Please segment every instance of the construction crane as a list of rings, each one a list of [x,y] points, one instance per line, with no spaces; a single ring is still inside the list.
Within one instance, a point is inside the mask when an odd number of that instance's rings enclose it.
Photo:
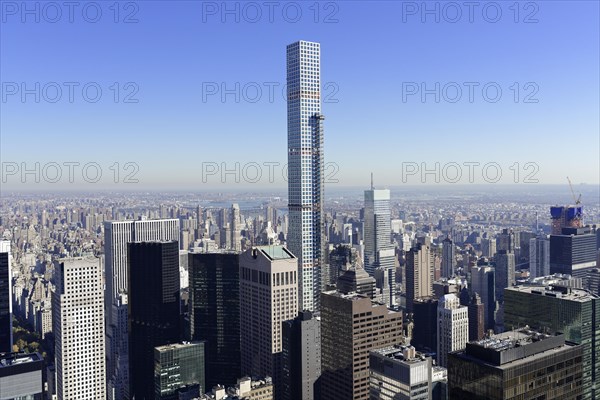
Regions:
[[[575,202],[575,205],[577,205],[581,204],[581,194],[579,194],[579,197],[576,197],[576,195],[574,191],[572,183],[568,176],[567,177],[567,178],[572,195]]]

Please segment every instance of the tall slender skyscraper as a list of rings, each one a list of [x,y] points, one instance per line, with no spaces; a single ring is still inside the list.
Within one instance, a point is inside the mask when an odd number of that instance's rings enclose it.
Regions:
[[[159,240],[179,240],[179,219],[166,219],[164,220],[146,220],[110,221],[104,222],[105,258],[105,278],[106,282],[105,299],[106,328],[107,340],[107,366],[108,399],[113,400],[128,397],[128,371],[129,367],[128,350],[128,327],[118,321],[127,321],[127,292],[128,288],[127,271],[127,245],[131,242]]]
[[[152,242],[136,242],[128,244],[128,274],[129,326],[130,398],[141,399],[151,399],[155,397],[154,378],[154,347],[178,343],[181,339],[179,260],[179,247],[177,241],[154,241]]]
[[[321,112],[320,77],[320,44],[306,41],[298,41],[287,46],[287,105],[288,127],[288,170],[289,224],[287,240],[287,247],[298,258],[299,288],[299,309],[314,311],[319,309],[321,286],[321,271],[324,253],[323,195],[324,185],[323,123],[324,117]]]
[[[56,288],[52,295],[53,331],[55,338],[56,382],[57,400],[76,400],[81,399],[104,400],[106,396],[105,345],[104,309],[103,298],[102,267],[99,259],[90,260],[82,258],[58,260],[55,264],[55,280]]]
[[[236,251],[241,251],[240,233],[240,229],[239,225],[240,219],[240,209],[238,204],[234,203],[231,209],[231,234],[230,232],[231,238],[231,248]]]

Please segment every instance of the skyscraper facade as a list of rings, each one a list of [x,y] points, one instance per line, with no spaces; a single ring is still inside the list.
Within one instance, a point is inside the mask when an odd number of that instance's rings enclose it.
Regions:
[[[55,290],[52,295],[53,331],[55,339],[56,392],[58,400],[102,400],[106,398],[105,339],[102,270],[100,259],[71,258],[55,261]]]
[[[389,311],[385,305],[375,303],[367,296],[355,293],[345,294],[338,291],[329,291],[323,293],[321,316],[322,338],[322,354],[321,399],[326,400],[365,400],[369,398],[369,351],[402,343],[402,313]]]
[[[12,351],[12,298],[11,287],[12,283],[10,261],[10,242],[6,241],[1,241],[0,244],[1,248],[0,249],[0,353],[7,353]]]
[[[240,300],[241,362],[242,374],[252,376],[272,377],[277,391],[281,388],[282,322],[296,318],[298,314],[298,279],[297,258],[286,248],[282,246],[260,246],[246,250],[240,257]]]
[[[449,399],[475,399],[498,400],[519,399],[576,400],[582,398],[582,346],[567,342],[563,334],[554,336],[546,335],[526,329],[520,329],[496,335],[489,338],[467,344],[465,351],[450,354],[448,367]]]
[[[364,192],[364,221],[365,269],[372,277],[377,268],[382,267],[392,270],[395,266],[395,256],[394,247],[391,243],[391,222],[390,199],[390,191],[387,189],[376,189],[372,187]]]
[[[550,241],[545,235],[541,235],[530,239],[529,250],[529,265],[530,277],[532,278],[542,277],[550,275]]]
[[[600,375],[600,297],[585,290],[558,286],[516,286],[505,290],[504,317],[504,324],[507,329],[517,329],[527,325],[544,333],[563,332],[566,340],[583,345],[583,399],[597,399],[599,395]]]
[[[128,375],[129,367],[128,326],[120,324],[123,319],[127,320],[127,292],[128,288],[127,271],[127,247],[130,242],[162,240],[179,240],[179,219],[163,219],[161,220],[145,220],[111,221],[104,222],[105,276],[106,287],[105,292],[106,333],[107,337],[106,369],[107,369],[108,400],[115,400],[128,397],[129,379]],[[166,215],[166,211],[160,214]]]
[[[495,321],[496,300],[495,287],[495,271],[493,267],[485,265],[471,267],[471,280],[470,285],[471,293],[478,293],[484,306],[484,327],[486,330],[490,329],[494,329]]]
[[[178,400],[182,398],[198,398],[207,391],[205,380],[205,365],[204,342],[195,342],[191,343],[181,343],[158,346],[154,348],[154,378],[155,400]]]
[[[130,397],[138,399],[149,399],[155,397],[155,387],[149,383],[154,381],[154,347],[181,342],[180,291],[179,268],[179,247],[177,241],[149,241],[147,242],[133,242],[128,244],[128,277],[129,335]]]
[[[233,203],[231,210],[231,249],[237,251],[241,251],[240,230],[240,226],[239,228],[240,220],[240,209],[238,203]]]
[[[433,261],[434,256],[429,245],[424,245],[419,243],[406,254],[406,306],[408,312],[413,312],[413,303],[416,298],[429,297],[433,295],[434,268]]]
[[[296,319],[283,322],[282,341],[282,391],[284,400],[312,400],[320,398],[319,380],[321,373],[321,330],[320,319],[315,318],[310,311],[301,311]]]
[[[454,294],[448,294],[441,297],[438,304],[437,335],[438,340],[437,355],[438,364],[443,367],[447,367],[448,353],[464,349],[469,339],[469,330],[468,307],[460,305],[460,299]]]
[[[288,127],[288,191],[289,225],[287,237],[287,247],[298,258],[299,294],[299,309],[313,311],[318,310],[321,290],[321,269],[323,265],[324,247],[323,199],[324,184],[323,123],[324,118],[321,112],[320,77],[320,44],[304,41],[298,41],[287,46],[287,105]]]
[[[503,300],[504,289],[515,284],[515,254],[505,249],[498,251],[495,258],[496,263],[495,272],[496,297],[501,303]]]
[[[42,376],[42,372],[44,365],[44,361],[41,354],[37,353],[9,353],[11,352],[0,355],[0,399],[33,400],[42,400],[46,398],[44,395],[44,381]]]
[[[454,264],[455,266],[455,248],[454,244],[451,239],[447,238],[442,242],[442,277],[450,278],[454,275],[455,271]]]
[[[416,352],[414,347],[395,346],[376,350],[370,352],[370,399],[387,400],[409,399],[414,400],[432,400],[432,358]]]
[[[189,269],[189,299],[191,334],[193,340],[205,340],[206,366],[206,382],[208,390],[217,385],[234,385],[241,376],[240,364],[241,360],[240,349],[240,282],[239,278],[240,260],[239,254],[223,252],[224,253],[189,253],[188,257]]]
[[[479,294],[475,293],[470,297],[467,307],[468,307],[469,331],[469,341],[474,341],[478,340],[483,339],[485,330],[484,327],[484,315],[485,307],[481,300]]]
[[[413,317],[414,327],[412,333],[411,344],[419,351],[429,353],[435,353],[437,350],[437,318],[438,300],[433,298],[419,298],[414,300],[413,307]]]
[[[578,278],[582,278],[584,286],[587,286],[588,274],[596,265],[597,250],[596,243],[596,237],[588,226],[584,228],[563,228],[560,235],[550,235],[550,274],[557,273],[568,274]]]

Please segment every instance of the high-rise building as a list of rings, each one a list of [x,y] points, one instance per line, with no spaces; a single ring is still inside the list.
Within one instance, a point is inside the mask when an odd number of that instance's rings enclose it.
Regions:
[[[287,236],[287,246],[298,259],[299,287],[299,310],[318,311],[321,291],[321,269],[323,265],[324,249],[323,197],[324,185],[323,123],[324,117],[321,113],[320,74],[320,44],[306,41],[298,41],[287,46],[287,99],[288,143],[288,172],[289,224]]]
[[[12,276],[10,262],[10,242],[6,241],[0,241],[0,353],[8,353],[12,351],[12,295],[11,291],[12,283]]]
[[[55,340],[56,392],[58,400],[106,399],[105,336],[102,270],[100,259],[72,258],[55,261],[55,290],[52,294],[53,333]]]
[[[414,400],[432,400],[432,357],[417,353],[413,346],[397,346],[370,351],[370,399],[387,400],[409,399]]]
[[[512,252],[502,249],[497,252],[495,259],[496,264],[495,271],[496,297],[500,303],[503,301],[503,297],[504,289],[514,285],[516,283],[515,278],[515,256]]]
[[[437,332],[437,356],[438,366],[447,367],[448,353],[464,349],[469,337],[469,329],[468,308],[461,305],[458,297],[454,294],[447,294],[440,298],[438,305]]]
[[[331,251],[329,255],[329,274],[323,276],[323,287],[336,284],[339,277],[347,270],[353,267],[364,266],[357,249],[346,244],[341,244],[336,246]]]
[[[240,222],[240,209],[238,203],[233,203],[231,210],[231,248],[236,251],[241,251],[240,230],[239,224]]]
[[[587,280],[589,271],[596,267],[597,250],[596,245],[596,236],[592,234],[590,228],[587,227],[583,228],[563,228],[561,235],[550,235],[550,273],[555,273],[568,274],[578,278],[582,278],[584,287],[587,286]]]
[[[529,244],[529,265],[530,277],[533,278],[548,276],[550,273],[550,240],[544,235],[540,235],[537,237],[531,238]]]
[[[515,232],[509,229],[503,229],[502,232],[497,235],[496,240],[496,248],[497,252],[504,250],[504,251],[509,252],[514,252],[516,245],[516,241]]]
[[[496,241],[492,239],[488,238],[482,238],[481,243],[482,256],[487,258],[489,259],[491,258],[495,255],[496,251]]]
[[[204,342],[195,342],[189,343],[181,343],[158,346],[154,348],[154,381],[155,395],[154,399],[159,400],[178,400],[182,398],[198,398],[206,392],[205,375],[205,365]]]
[[[376,281],[376,286],[379,292],[378,297],[382,303],[386,304],[390,308],[396,305],[395,292],[395,278],[394,269],[387,268],[383,267],[378,267],[375,271],[374,277]]]
[[[126,298],[128,289],[127,272],[127,245],[131,242],[161,240],[179,240],[179,219],[147,220],[111,221],[104,222],[105,276],[106,287],[105,294],[106,333],[107,337],[106,367],[107,371],[108,400],[116,400],[128,397],[129,384],[128,380],[129,373],[128,326],[120,324],[123,319],[127,320],[128,307]],[[160,212],[166,216],[167,212],[166,208]]]
[[[367,296],[355,293],[344,294],[334,290],[322,293],[321,327],[322,331],[322,356],[321,399],[326,400],[365,400],[369,398],[369,351],[402,343],[402,313],[388,310],[385,305],[375,303]]]
[[[108,399],[128,398],[129,388],[129,361],[128,314],[128,295],[125,293],[119,293],[117,298],[112,304],[112,312],[111,316],[112,320],[106,328],[111,330],[111,335],[108,336],[111,341],[107,342],[107,349],[115,351],[114,357],[107,357],[107,360],[112,360],[116,373],[107,381],[108,395]]]
[[[507,329],[517,329],[527,326],[545,333],[563,332],[567,340],[583,346],[583,399],[597,399],[599,395],[600,375],[600,297],[592,294],[585,290],[556,286],[516,286],[505,291],[504,315],[504,324]]]
[[[344,294],[348,294],[354,292],[365,295],[372,299],[374,298],[375,292],[376,280],[371,276],[360,266],[352,267],[345,271],[343,273],[338,279],[337,284],[337,290]]]
[[[11,352],[0,355],[0,399],[33,400],[41,400],[45,399],[44,392],[44,384],[42,372],[44,365],[43,357],[38,353],[9,353]]]
[[[128,243],[128,279],[129,335],[130,397],[138,399],[149,399],[155,396],[154,386],[148,383],[154,381],[154,348],[163,345],[179,343],[182,335],[180,309],[179,252],[178,241],[147,241]]]
[[[297,259],[285,246],[261,246],[249,249],[240,255],[240,299],[241,361],[242,374],[252,376],[272,376],[276,391],[281,389],[282,322],[296,318],[298,314],[298,277]]]
[[[553,206],[550,208],[552,235],[561,235],[563,228],[582,228],[583,207],[579,206]]]
[[[495,321],[496,300],[495,289],[495,272],[494,268],[488,265],[479,265],[471,268],[471,280],[470,285],[471,293],[478,293],[484,306],[484,328],[487,330],[494,329]]]
[[[552,400],[565,399],[574,400],[581,399],[583,394],[582,381],[582,363],[583,347],[570,342],[566,342],[563,334],[552,336],[543,334],[526,329],[520,329],[496,335],[489,338],[468,343],[464,351],[450,354],[448,366],[449,399],[482,399],[497,400],[520,399],[545,399]]]
[[[365,190],[364,195],[364,243],[365,247],[364,254],[365,263],[364,261],[365,270],[373,277],[376,269],[381,267],[394,270],[395,266],[395,256],[394,247],[391,242],[391,222],[390,199],[390,191],[387,189],[375,189],[372,185],[370,190]]]
[[[442,243],[442,277],[450,278],[454,276],[455,270],[455,248],[454,244],[450,238],[446,238]]]
[[[423,245],[419,243],[406,254],[406,306],[408,313],[413,312],[413,303],[416,298],[429,297],[433,295],[434,267],[433,258],[434,256],[429,245]]]
[[[412,334],[411,343],[417,350],[426,353],[435,353],[437,350],[437,316],[438,300],[433,298],[420,298],[414,300],[413,307],[413,320],[414,326]]]
[[[469,341],[474,341],[478,340],[483,339],[485,331],[485,323],[484,318],[485,310],[485,306],[482,302],[479,293],[474,293],[470,298],[468,304],[466,304],[468,309],[469,329]]]
[[[240,265],[240,254],[229,252],[230,253],[189,253],[188,257],[189,267],[189,299],[191,334],[193,340],[205,340],[206,366],[206,383],[208,389],[220,384],[225,385],[233,385],[241,375],[240,364],[241,360],[240,349],[240,284],[239,273]]]
[[[282,391],[284,400],[312,400],[320,398],[319,380],[321,373],[321,329],[320,320],[313,316],[310,311],[299,312],[297,319],[283,322],[282,341]]]

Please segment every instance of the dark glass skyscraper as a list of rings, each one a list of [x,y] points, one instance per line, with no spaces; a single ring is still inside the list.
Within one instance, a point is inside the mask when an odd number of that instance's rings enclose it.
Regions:
[[[419,351],[426,353],[435,353],[437,350],[437,316],[438,300],[431,298],[420,298],[414,300],[413,307],[413,320],[414,324],[413,333],[411,341],[411,345],[415,347]]]
[[[10,289],[11,281],[10,277],[9,254],[8,252],[0,252],[0,353],[7,353],[12,351],[12,326],[11,303],[11,296]]]
[[[584,290],[562,287],[516,286],[505,290],[504,317],[504,324],[507,329],[513,329],[528,326],[546,333],[561,332],[565,334],[566,340],[583,345],[583,375],[584,399],[597,399],[599,395],[600,365],[600,298]]]
[[[241,376],[239,292],[239,254],[233,253],[189,253],[188,258],[189,267],[190,305],[190,319],[192,340],[205,340],[205,350],[207,362],[206,369],[206,385],[208,390],[217,385],[234,385]]]
[[[205,381],[205,367],[204,342],[197,342],[193,343],[187,343],[159,346],[154,349],[154,386],[156,394],[155,400],[177,400],[191,398],[197,398],[206,392]]]
[[[562,228],[562,235],[550,235],[550,274],[556,273],[567,274],[583,279],[584,286],[587,286],[587,275],[596,265],[597,252],[596,243],[596,236],[592,234],[590,228]]]
[[[468,343],[464,351],[449,353],[448,378],[450,399],[494,400],[524,399],[569,400],[582,399],[582,363],[583,347],[570,342],[566,342],[563,333],[555,336],[546,335],[526,329],[522,329],[495,335],[490,338]]]
[[[135,242],[128,244],[127,262],[128,266],[129,300],[129,332],[130,344],[129,348],[130,372],[130,397],[138,399],[151,399],[155,397],[154,378],[154,347],[178,343],[181,339],[179,260],[179,246],[177,241]]]

